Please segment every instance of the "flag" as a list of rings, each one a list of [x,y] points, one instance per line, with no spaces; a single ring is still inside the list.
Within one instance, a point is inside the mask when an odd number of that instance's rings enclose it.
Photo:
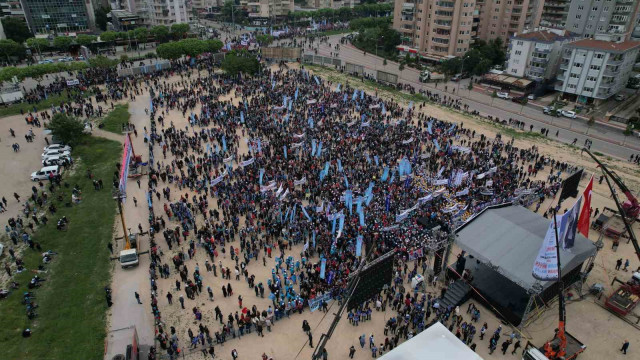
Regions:
[[[361,256],[361,251],[363,238],[362,235],[358,235],[356,245],[356,255],[357,257]]]
[[[263,178],[265,170],[266,169],[260,169],[259,178],[259,184],[262,185],[263,183]]]
[[[562,233],[559,232],[559,243],[563,249],[568,249],[574,246],[578,222],[578,217],[580,210],[580,206],[583,198],[579,198],[571,209],[569,209],[566,213],[562,215],[562,223],[560,226]]]
[[[326,260],[324,257],[321,261],[321,267],[320,274],[320,278],[323,279],[325,278],[326,264]]]
[[[590,224],[589,225],[590,215],[590,207],[591,199],[593,184],[593,175],[590,181],[583,194],[584,202],[578,221],[578,226],[577,224],[578,231],[586,237],[588,237],[589,230]]]
[[[284,152],[284,156],[286,160],[287,158],[287,147],[288,146],[284,145],[284,150],[283,148]]]

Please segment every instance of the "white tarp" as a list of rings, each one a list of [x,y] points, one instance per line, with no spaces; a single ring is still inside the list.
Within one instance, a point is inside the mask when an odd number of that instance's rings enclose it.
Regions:
[[[480,356],[473,351],[439,322],[433,325],[379,358],[381,360],[483,360]]]

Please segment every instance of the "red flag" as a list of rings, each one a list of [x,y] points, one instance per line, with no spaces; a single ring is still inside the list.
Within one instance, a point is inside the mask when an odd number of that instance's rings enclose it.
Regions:
[[[583,194],[585,201],[582,208],[577,225],[578,231],[586,237],[588,237],[589,230],[590,224],[590,207],[592,191],[593,183],[593,175],[590,181]]]

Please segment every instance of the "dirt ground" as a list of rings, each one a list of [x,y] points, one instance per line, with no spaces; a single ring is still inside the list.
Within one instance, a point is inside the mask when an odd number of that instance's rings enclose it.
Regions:
[[[214,319],[213,307],[219,306],[225,316],[238,310],[237,295],[243,295],[243,305],[249,308],[255,304],[261,311],[271,303],[267,298],[257,298],[243,279],[223,280],[204,270],[205,252],[198,251],[194,260],[188,262],[190,273],[198,264],[204,279],[204,285],[212,287],[216,300],[210,303],[205,293],[193,301],[185,298],[186,311],[179,308],[178,295],[174,288],[177,274],[173,273],[169,279],[158,279],[158,298],[165,325],[177,327],[181,347],[185,349],[185,358],[196,359],[203,356],[198,350],[188,351],[187,329],[196,330],[198,326],[190,309],[197,305],[203,312],[203,322],[214,332],[219,329]],[[265,337],[260,340],[254,332],[241,339],[233,339],[221,346],[216,346],[217,358],[231,359],[230,352],[235,348],[242,359],[259,359],[262,352],[277,359],[308,359],[313,351],[307,343],[307,337],[301,329],[303,319],[308,320],[312,328],[314,347],[331,323],[337,304],[331,303],[329,313],[306,311],[301,315],[295,314],[274,324],[271,332],[265,331]],[[24,136],[28,128],[21,116],[5,117],[0,124],[0,161],[9,171],[0,172],[1,196],[6,196],[10,211],[0,214],[0,223],[5,223],[10,216],[16,216],[22,207],[13,198],[14,191],[25,197],[29,195],[32,184],[29,180],[30,173],[40,168],[40,152],[45,145],[40,129],[33,129],[37,136],[33,143],[26,143]],[[587,351],[580,357],[584,359],[625,359],[617,350],[625,338],[631,341],[630,356],[640,347],[637,330],[594,303],[594,298],[588,295],[584,300],[568,303],[568,330],[587,345]],[[358,336],[374,334],[377,344],[384,341],[383,331],[384,323],[393,313],[388,307],[385,313],[374,312],[372,319],[355,328],[343,317],[327,347],[331,359],[346,359],[350,345],[357,347],[355,359],[369,359],[371,355],[367,345],[361,351],[358,341]],[[640,265],[634,255],[632,245],[622,241],[616,253],[611,250],[611,239],[604,238],[604,247],[597,257],[595,266],[584,288],[596,283],[604,284],[606,295],[614,289],[609,285],[614,275],[626,280],[632,273],[613,270],[618,258],[629,259],[633,270]],[[148,301],[150,295],[148,282],[145,278],[148,259],[144,258],[133,286],[125,282],[131,279],[130,273],[124,273],[116,266],[114,278],[115,309],[118,309],[118,293],[122,294],[122,302],[133,302],[132,290],[137,288],[146,304],[138,308],[128,305],[125,312],[111,315],[111,320],[122,322],[144,310],[143,321],[150,321]],[[541,154],[552,154],[556,159],[585,167],[588,172],[596,172],[595,163],[575,149],[548,140],[516,138],[516,147],[539,146]],[[432,105],[427,105],[421,111],[444,120],[464,123],[464,128],[471,128],[492,138],[499,130],[493,125]],[[557,311],[553,303],[550,309],[523,331],[523,335],[539,346],[552,335],[557,324]],[[143,198],[144,184],[139,192],[135,183],[130,181],[131,196],[138,196],[139,204],[136,208],[130,200],[125,206],[128,226],[135,231],[138,222],[146,228],[147,210]],[[607,163],[621,175],[629,187],[636,192],[640,186],[637,177],[637,168],[624,160],[605,157]],[[132,121],[140,129],[149,123],[143,109],[149,104],[146,92],[130,105]],[[595,182],[592,208],[615,207],[605,184]],[[248,266],[249,275],[254,274],[257,282],[266,283],[275,259],[269,259],[264,267],[261,259],[257,262],[251,262]],[[488,339],[481,341],[476,337],[477,351],[483,358],[515,358],[508,351],[505,357],[499,350],[490,356],[487,349]],[[489,323],[489,333],[500,323],[490,311],[481,307],[482,315],[480,321]],[[179,111],[175,110],[168,113],[166,124],[173,121],[177,128],[188,124]],[[230,282],[234,290],[234,297],[223,298],[220,287]],[[299,260],[301,246],[295,247],[286,253]],[[220,260],[224,266],[233,269],[235,264],[228,256]],[[169,252],[162,244],[165,262],[169,260],[178,249]],[[13,153],[10,146],[13,140],[21,145],[20,153]],[[170,290],[174,295],[174,304],[169,306],[165,296]],[[154,202],[156,214],[163,214],[162,208],[163,202]],[[15,140],[9,138],[9,128],[13,128],[18,136]],[[156,150],[156,160],[166,163],[172,159],[163,160],[160,152]],[[122,236],[119,221],[116,225],[116,237]],[[589,238],[595,241],[598,234],[591,230]],[[134,146],[141,146],[141,138],[134,139]],[[429,287],[428,291],[436,294],[440,290]],[[172,199],[176,196],[178,189],[172,188]],[[551,201],[547,200],[540,209],[548,207]],[[583,179],[580,185],[582,190],[588,181]],[[245,141],[241,140],[242,151],[246,151]],[[118,251],[122,243],[121,239],[114,250]],[[511,329],[504,329],[503,334],[509,334]],[[230,245],[239,246],[237,240]],[[143,151],[143,159],[148,158]]]

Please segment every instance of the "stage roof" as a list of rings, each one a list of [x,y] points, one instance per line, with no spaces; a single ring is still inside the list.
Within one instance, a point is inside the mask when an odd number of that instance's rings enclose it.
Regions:
[[[444,359],[451,360],[483,360],[480,356],[474,352],[469,348],[443,325],[439,321],[412,338],[390,351],[380,358],[382,360],[440,360]]]
[[[535,282],[532,273],[533,264],[540,248],[551,220],[543,217],[521,206],[513,206],[499,207],[488,208],[457,230],[456,244],[463,250],[485,264],[489,265],[508,278],[526,289],[530,288]],[[596,248],[593,242],[578,233],[573,248],[559,251],[563,275],[582,264],[590,256],[596,252]],[[553,285],[553,281],[542,282],[543,288]]]

